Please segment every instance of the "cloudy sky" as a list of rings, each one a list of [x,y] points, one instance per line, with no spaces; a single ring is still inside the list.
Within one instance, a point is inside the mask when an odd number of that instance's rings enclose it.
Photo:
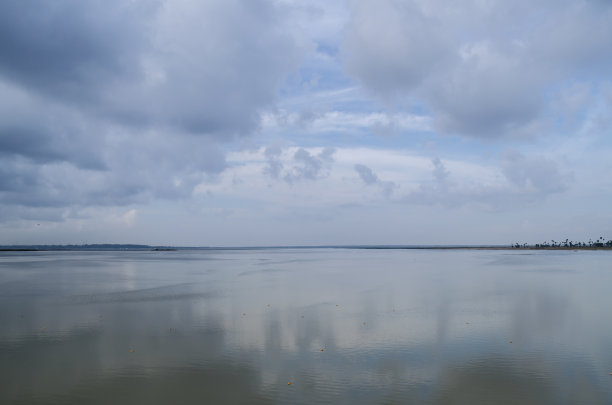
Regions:
[[[1,1],[0,6],[0,244],[77,243],[137,243],[196,246],[362,244],[500,244],[570,238],[578,241],[612,234],[612,3],[601,0],[570,1],[436,0],[202,0],[54,0]]]

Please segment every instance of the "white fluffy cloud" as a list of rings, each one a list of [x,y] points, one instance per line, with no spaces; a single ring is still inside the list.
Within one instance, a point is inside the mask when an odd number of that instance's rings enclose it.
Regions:
[[[587,1],[536,2],[474,1],[458,3],[447,1],[424,1],[414,0],[402,2],[387,0],[376,2],[355,0],[350,2],[351,18],[345,30],[342,51],[347,71],[363,82],[366,87],[392,105],[408,98],[409,104],[423,104],[432,114],[437,128],[444,132],[474,137],[498,138],[505,136],[521,137],[532,136],[542,130],[543,112],[550,102],[548,93],[556,88],[571,86],[586,75],[598,87],[612,64],[612,56],[607,50],[612,49],[612,7],[609,2]]]

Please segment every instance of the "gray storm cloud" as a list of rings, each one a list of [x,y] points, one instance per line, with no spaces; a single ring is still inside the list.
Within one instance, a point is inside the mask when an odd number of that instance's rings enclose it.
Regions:
[[[0,72],[4,79],[61,103],[71,105],[86,113],[103,117],[123,124],[141,126],[161,125],[195,133],[225,137],[250,130],[257,125],[259,109],[274,102],[278,85],[283,76],[297,66],[298,50],[290,36],[280,33],[283,18],[270,2],[237,0],[196,2],[186,0],[172,1],[121,1],[117,2],[61,0],[56,2],[34,1],[26,3],[6,2],[0,6],[1,46],[3,50]]]
[[[259,126],[260,112],[274,104],[281,79],[297,66],[302,50],[284,28],[283,8],[266,1],[119,1],[115,2],[66,0],[33,2],[1,2],[0,7],[0,86],[3,94],[0,103],[0,203],[58,207],[79,204],[107,205],[146,201],[149,197],[178,198],[189,195],[204,175],[217,173],[225,169],[225,157],[220,145],[237,137],[249,134]]]

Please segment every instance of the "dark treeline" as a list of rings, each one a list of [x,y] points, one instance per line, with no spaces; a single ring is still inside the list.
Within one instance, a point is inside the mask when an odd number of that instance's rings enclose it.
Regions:
[[[589,238],[588,242],[576,241],[571,241],[568,239],[556,241],[556,240],[545,241],[534,245],[530,245],[526,243],[515,243],[511,245],[515,248],[606,248],[604,247],[612,248],[612,240],[607,240],[603,237],[594,240]]]
[[[0,251],[50,251],[65,250],[69,251],[78,250],[135,250],[150,249],[150,245],[130,244],[82,244],[78,245],[74,244],[68,245],[12,245],[0,246]]]

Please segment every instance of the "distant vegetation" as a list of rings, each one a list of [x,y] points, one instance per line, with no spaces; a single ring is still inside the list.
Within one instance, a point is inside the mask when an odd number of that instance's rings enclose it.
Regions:
[[[590,238],[588,242],[575,241],[571,241],[568,239],[558,241],[554,240],[546,241],[545,242],[533,245],[530,245],[526,243],[516,243],[512,244],[512,247],[517,248],[537,248],[569,248],[573,249],[592,248],[612,248],[612,240],[607,240],[603,237],[594,240]]]
[[[0,246],[0,251],[48,251],[65,250],[69,251],[76,250],[135,250],[150,249],[150,245],[130,244],[83,244],[77,245],[74,244],[70,245],[22,245]]]

